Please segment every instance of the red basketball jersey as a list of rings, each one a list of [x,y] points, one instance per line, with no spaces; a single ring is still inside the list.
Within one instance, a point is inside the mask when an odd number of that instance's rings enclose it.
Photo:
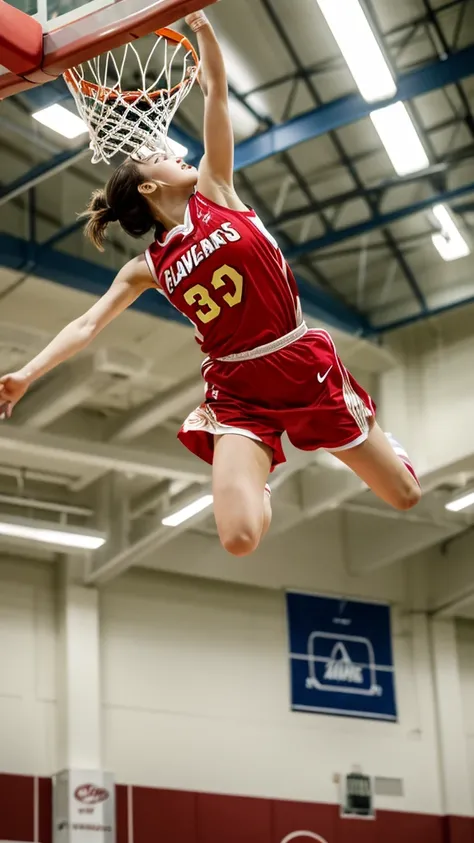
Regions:
[[[195,325],[197,342],[201,345],[203,352],[213,357],[221,357],[251,349],[276,339],[295,329],[302,319],[296,283],[277,243],[254,212],[229,210],[207,199],[197,191],[189,200],[183,224],[168,232],[163,242],[155,241],[145,253],[148,265],[158,288],[180,312]]]

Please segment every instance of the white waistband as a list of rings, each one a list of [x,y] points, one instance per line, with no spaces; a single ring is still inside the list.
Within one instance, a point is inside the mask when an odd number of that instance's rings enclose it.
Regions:
[[[255,359],[274,353],[282,349],[303,337],[309,329],[303,320],[294,330],[283,336],[275,340],[268,343],[246,351],[241,353],[237,353],[222,357],[216,359],[220,362],[236,362]]]

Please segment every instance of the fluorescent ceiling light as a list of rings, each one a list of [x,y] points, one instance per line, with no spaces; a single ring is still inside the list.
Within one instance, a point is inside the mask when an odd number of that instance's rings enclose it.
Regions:
[[[188,148],[176,141],[169,137],[167,140],[168,145],[172,151],[174,155],[179,158],[185,158],[189,152]]]
[[[247,110],[243,103],[234,97],[230,97],[229,102],[229,111],[232,124],[236,134],[241,137],[246,137],[255,133],[259,127],[259,121],[255,118],[251,112]]]
[[[54,131],[69,139],[73,139],[89,131],[84,121],[77,115],[58,103],[56,103],[32,114],[33,118],[42,124]]]
[[[228,39],[224,33],[218,32],[218,38],[224,58],[227,77],[233,89],[240,95],[257,87],[259,82],[251,64],[235,47]],[[232,124],[236,135],[240,138],[246,137],[256,132],[259,127],[259,122],[238,98],[231,94],[229,98],[229,108]],[[269,102],[264,94],[257,92],[246,99],[248,105],[255,109],[257,114],[267,118],[270,114]]]
[[[205,509],[211,505],[213,501],[213,496],[209,494],[199,498],[175,513],[163,519],[161,523],[165,526],[175,527],[179,525]]]
[[[232,43],[223,35],[219,35],[219,41],[224,57],[227,76],[229,81],[234,89],[239,93],[244,93],[258,87],[258,81],[252,67],[246,59],[237,51]],[[269,109],[265,96],[258,92],[249,97],[249,104],[251,103],[257,112],[265,116],[269,116]]]
[[[470,491],[462,496],[453,500],[445,505],[446,509],[453,512],[458,512],[463,510],[473,505],[474,505],[474,491]]]
[[[370,115],[373,124],[398,175],[402,176],[425,169],[429,166],[429,161],[424,148],[404,104],[399,102],[392,105],[373,111]]]
[[[444,261],[449,261],[457,260],[470,254],[470,249],[466,241],[461,234],[455,222],[448,209],[444,205],[440,204],[433,207],[432,211],[434,215],[441,227],[441,231],[433,234],[432,239],[433,244]]]
[[[0,515],[0,536],[28,540],[70,548],[89,550],[96,550],[105,544],[105,537],[97,532],[55,523],[22,519],[12,516]]]
[[[392,98],[396,93],[396,84],[386,60],[362,8],[357,0],[317,0],[319,6],[360,92],[364,99],[369,102]]]
[[[167,138],[160,147],[160,142],[157,142],[153,145],[143,145],[137,150],[136,155],[140,156],[143,159],[145,159],[154,153],[161,151],[165,152],[169,151],[178,158],[185,158],[189,152],[188,148],[176,141],[168,137]],[[167,146],[169,150],[165,150]]]

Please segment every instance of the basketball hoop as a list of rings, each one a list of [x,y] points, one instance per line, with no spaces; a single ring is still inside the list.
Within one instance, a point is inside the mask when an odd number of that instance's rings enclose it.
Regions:
[[[92,163],[107,162],[117,154],[129,155],[145,147],[151,150],[160,149],[171,153],[167,138],[170,124],[181,103],[189,93],[197,77],[199,66],[199,57],[188,39],[172,29],[166,28],[155,31],[152,47],[144,61],[133,42],[126,44],[118,57],[111,51],[66,71],[64,77],[81,117],[87,125],[91,139],[90,146],[93,152]],[[136,90],[122,91],[122,81],[125,71],[139,81]]]

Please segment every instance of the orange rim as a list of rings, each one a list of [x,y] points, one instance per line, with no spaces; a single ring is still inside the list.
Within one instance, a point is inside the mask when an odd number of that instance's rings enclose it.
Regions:
[[[71,85],[76,91],[81,90],[84,95],[104,101],[109,98],[118,98],[119,96],[126,102],[132,103],[144,94],[140,91],[131,91],[118,93],[114,90],[105,86],[100,86],[95,83],[80,79],[75,68],[72,68],[64,72],[63,76],[67,83]],[[184,47],[186,51],[191,53],[194,61],[194,66],[198,68],[199,62],[199,56],[190,41],[184,36],[172,29],[168,28],[163,28],[153,32],[157,37],[161,37],[172,44],[180,44]],[[147,95],[152,100],[162,96],[165,93],[172,94],[179,90],[185,83],[181,82],[170,89],[159,89]]]

